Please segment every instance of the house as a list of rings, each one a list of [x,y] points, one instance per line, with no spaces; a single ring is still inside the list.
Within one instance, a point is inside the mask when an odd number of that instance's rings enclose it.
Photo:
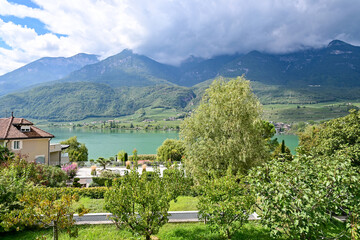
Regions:
[[[12,116],[8,118],[0,118],[0,144],[7,147],[11,151],[30,161],[35,161],[38,163],[49,165],[59,165],[63,164],[61,154],[62,150],[69,146],[63,146],[59,144],[50,144],[50,140],[55,136],[39,128],[35,127],[33,123],[23,118],[16,118]]]

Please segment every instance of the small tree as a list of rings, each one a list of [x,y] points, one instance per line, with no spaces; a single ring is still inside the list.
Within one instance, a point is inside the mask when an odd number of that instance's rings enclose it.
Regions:
[[[113,215],[112,219],[117,227],[121,228],[123,226],[127,228],[131,231],[145,236],[146,240],[150,240],[150,236],[157,233],[162,225],[168,222],[168,212],[171,200],[173,195],[168,191],[167,182],[161,178],[159,172],[154,173],[151,178],[148,178],[146,174],[140,175],[134,167],[130,173],[119,180],[114,181],[112,188],[109,188],[105,195],[105,209],[112,213]]]
[[[123,150],[122,150],[118,152],[117,156],[117,160],[120,162],[125,163],[125,153],[127,153]]]
[[[106,168],[106,166],[110,164],[112,162],[108,159],[106,159],[102,157],[99,157],[96,161],[96,163],[103,167],[104,171]]]
[[[272,157],[276,159],[282,160],[286,160],[289,161],[293,160],[293,157],[289,148],[285,145],[285,141],[283,140],[282,139],[282,143],[276,147],[275,151],[272,153]]]
[[[62,144],[69,145],[69,147],[65,150],[64,151],[68,153],[71,162],[83,161],[87,161],[88,159],[88,150],[85,145],[86,144],[79,143],[76,136],[74,136],[60,143]]]
[[[185,153],[185,149],[183,141],[174,139],[166,139],[163,143],[157,150],[157,157],[158,161],[165,162],[169,160],[174,161],[181,161],[183,155],[184,157]]]
[[[1,163],[14,158],[14,153],[9,150],[6,146],[2,146],[0,143],[0,163]]]
[[[327,239],[329,236],[322,230],[327,229],[332,225],[332,215],[347,215],[349,220],[358,221],[360,201],[360,178],[359,174],[353,166],[347,156],[343,155],[338,155],[330,158],[324,156],[317,158],[302,156],[298,159],[291,161],[273,160],[256,169],[251,170],[250,175],[255,191],[258,195],[259,206],[261,210],[260,216],[262,223],[270,229],[273,236],[278,237],[285,235],[291,239]],[[349,224],[350,229],[354,229],[357,224]]]
[[[70,231],[75,221],[73,217],[74,212],[71,208],[73,201],[77,201],[78,197],[75,195],[65,194],[57,189],[46,188],[35,187],[37,188],[32,188],[24,193],[19,199],[23,205],[23,209],[16,209],[6,215],[2,225],[7,229],[19,223],[28,226],[38,225],[41,227],[53,227],[53,239],[58,240],[58,231],[62,229],[66,229],[71,237],[78,233]],[[86,213],[87,209],[82,209],[79,213],[80,216]]]
[[[229,170],[226,176],[219,178],[214,178],[201,186],[198,206],[200,218],[205,220],[210,226],[213,231],[218,232],[225,238],[230,239],[234,232],[241,228],[245,222],[247,222],[248,218],[251,213],[256,199],[254,194],[249,191],[249,186],[244,183],[244,178],[235,176],[232,175],[231,170]]]

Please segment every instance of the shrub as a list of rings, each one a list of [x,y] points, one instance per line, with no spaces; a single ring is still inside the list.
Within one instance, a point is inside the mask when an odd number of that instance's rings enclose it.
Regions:
[[[15,158],[3,165],[3,169],[8,169],[6,170],[12,171],[18,176],[24,176],[27,182],[30,182],[36,185],[43,185],[49,187],[61,187],[66,185],[66,180],[68,179],[67,175],[64,171],[59,168],[55,166],[47,166],[42,164],[38,164],[34,162],[29,162],[25,160],[18,157]]]
[[[79,184],[80,178],[74,178],[72,186],[75,187],[79,187],[77,188],[81,187],[81,186],[80,182]]]
[[[181,161],[182,157],[185,153],[185,149],[183,141],[174,139],[166,139],[163,143],[157,150],[157,160],[161,162],[165,162],[169,160],[174,161]]]
[[[125,227],[135,233],[145,236],[146,240],[150,240],[150,236],[157,233],[162,225],[164,225],[168,220],[168,212],[172,198],[172,194],[168,191],[167,184],[157,171],[149,182],[145,175],[140,175],[135,168],[129,174],[120,179],[120,181],[115,181],[114,186],[105,193],[105,209],[111,212],[113,215],[112,219],[117,227],[121,228]]]
[[[78,166],[77,163],[70,163],[62,167],[62,170],[65,171],[69,178],[70,179],[71,179],[75,177],[78,170]]]
[[[140,154],[142,155],[137,155],[137,159],[140,160],[156,160],[157,155],[155,154]],[[129,160],[133,161],[131,160],[134,160],[132,155],[131,157],[130,155]]]
[[[130,161],[126,161],[126,169],[130,169],[131,167],[131,162]]]
[[[100,177],[105,178],[118,178],[122,176],[120,174],[110,170],[105,170],[107,171],[101,171],[100,176]]]
[[[226,176],[219,178],[215,178],[207,182],[200,187],[201,191],[198,205],[200,218],[206,220],[206,224],[209,224],[212,230],[219,233],[230,240],[236,230],[240,229],[247,220],[253,209],[253,205],[255,204],[255,195],[249,191],[249,187],[244,182],[243,178],[233,176],[231,170],[229,170]]]
[[[348,227],[354,229],[355,224],[350,222],[353,216],[359,216],[360,210],[360,175],[356,168],[352,165],[352,161],[345,155],[338,155],[331,157],[324,156],[318,157],[306,156],[302,156],[292,161],[273,160],[256,169],[252,169],[250,177],[258,197],[258,205],[262,209],[260,217],[264,225],[270,229],[273,237],[281,237],[285,235],[290,239],[331,239],[327,232],[321,231],[325,228],[332,228],[332,215],[340,215],[348,217]]]
[[[90,185],[93,187],[97,187],[112,186],[113,178],[103,177],[93,177],[92,179],[93,183]]]
[[[67,194],[78,194],[79,197],[87,197],[93,199],[100,199],[104,198],[104,196],[105,192],[109,189],[106,187],[98,187],[80,188],[70,188],[64,187],[62,188],[53,188],[57,190],[55,191],[63,192]],[[48,190],[46,189],[48,188],[44,188],[44,191]]]
[[[144,164],[142,166],[142,172],[146,172],[146,168],[147,166],[148,165]]]
[[[91,166],[91,174],[92,176],[96,176],[97,172],[96,168],[97,170],[97,167],[95,166]]]

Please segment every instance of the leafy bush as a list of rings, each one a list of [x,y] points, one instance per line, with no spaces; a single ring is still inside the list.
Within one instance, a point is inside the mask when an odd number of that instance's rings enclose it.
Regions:
[[[146,175],[140,175],[135,168],[129,173],[119,180],[114,182],[114,186],[105,194],[105,209],[109,211],[113,214],[112,220],[114,221],[116,226],[120,228],[125,227],[137,234],[144,235],[146,240],[150,240],[150,236],[157,233],[162,225],[164,225],[168,220],[168,211],[170,206],[170,202],[173,196],[169,190],[167,181],[160,177],[160,172],[155,172],[150,181]]]
[[[112,186],[113,178],[103,177],[93,177],[92,180],[93,181],[91,185],[91,187],[103,187],[107,185],[108,186]]]
[[[96,176],[97,172],[96,168],[97,170],[97,167],[95,166],[91,166],[91,174],[92,176]]]
[[[68,153],[71,162],[76,162],[87,161],[88,159],[88,150],[85,145],[86,144],[79,143],[76,136],[74,136],[60,143],[62,144],[69,145],[69,147],[65,150],[64,151]]]
[[[174,139],[166,139],[163,143],[157,150],[157,160],[161,162],[165,162],[169,160],[172,161],[181,161],[182,157],[185,155],[185,149],[183,141]]]
[[[10,160],[14,158],[14,153],[11,152],[7,147],[3,146],[0,143],[0,163]]]
[[[352,165],[352,161],[345,155],[339,155],[330,157],[323,156],[317,158],[302,156],[298,159],[291,161],[274,160],[267,163],[263,166],[252,170],[250,174],[250,178],[255,187],[255,191],[258,195],[260,209],[262,210],[260,217],[263,224],[269,228],[274,237],[280,237],[285,234],[291,239],[327,239],[330,237],[322,230],[328,228],[332,225],[332,215],[346,215],[350,221],[355,216],[355,224],[348,223],[349,228],[354,228],[359,221],[360,191],[360,175]]]
[[[4,171],[13,171],[18,177],[24,176],[27,182],[30,182],[36,185],[41,185],[49,187],[61,187],[66,185],[66,181],[68,178],[65,172],[59,168],[55,166],[49,166],[41,164],[38,164],[34,162],[29,162],[25,160],[18,157],[15,158],[3,164]]]
[[[77,163],[70,163],[62,167],[62,170],[65,171],[68,176],[69,179],[71,179],[75,177],[78,170],[78,167]]]
[[[120,174],[110,170],[103,170],[102,172],[101,170],[100,177],[105,178],[118,178],[122,176]]]
[[[15,209],[21,208],[22,204],[18,201],[17,196],[24,193],[28,187],[28,181],[27,176],[29,169],[23,168],[24,174],[19,175],[15,168],[5,168],[0,170],[0,223],[6,214]],[[0,226],[0,233],[5,230]]]
[[[106,187],[98,187],[80,188],[69,188],[63,187],[65,188],[55,188],[57,191],[66,193],[67,194],[78,194],[79,197],[88,197],[92,199],[100,199],[104,198],[104,196],[105,192],[109,189]],[[43,190],[46,191],[46,188]]]
[[[206,220],[206,224],[209,224],[212,230],[219,233],[230,240],[235,231],[239,230],[248,219],[249,215],[252,213],[255,202],[255,195],[249,191],[249,186],[244,183],[244,178],[233,176],[231,170],[229,170],[226,176],[219,178],[214,178],[201,186],[200,187],[200,193],[198,205],[200,218]]]
[[[139,154],[141,155],[137,155],[137,160],[156,160],[157,155],[155,154]],[[133,156],[129,156],[129,160],[131,161],[133,160]]]

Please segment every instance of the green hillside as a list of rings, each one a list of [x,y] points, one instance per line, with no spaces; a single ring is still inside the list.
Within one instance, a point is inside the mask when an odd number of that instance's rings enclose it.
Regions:
[[[132,114],[139,109],[148,107],[155,108],[167,108],[182,109],[187,106],[195,96],[192,90],[182,87],[162,85],[143,87],[132,87],[112,88],[108,85],[95,83],[75,82],[77,83],[60,83],[50,86],[38,87],[28,91],[9,95],[1,98],[0,107],[0,114],[2,117],[13,111],[15,115],[35,119],[46,119],[50,121],[68,121],[79,120],[92,117],[117,117]]]

